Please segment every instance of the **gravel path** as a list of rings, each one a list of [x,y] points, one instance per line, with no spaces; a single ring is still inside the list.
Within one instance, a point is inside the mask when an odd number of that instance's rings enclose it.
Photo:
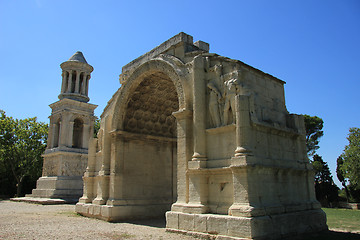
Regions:
[[[135,221],[131,223],[110,223],[95,219],[78,216],[74,210],[76,205],[42,205],[19,202],[0,201],[0,239],[34,239],[38,240],[45,239],[107,239],[115,240],[124,239],[160,239],[165,240],[170,239],[191,240],[196,238],[179,234],[165,232],[165,219]]]

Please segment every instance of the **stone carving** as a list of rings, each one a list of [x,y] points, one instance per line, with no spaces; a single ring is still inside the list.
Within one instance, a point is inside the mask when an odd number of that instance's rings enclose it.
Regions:
[[[234,71],[232,74],[232,78],[224,82],[224,98],[225,102],[224,109],[224,121],[225,125],[229,124],[230,123],[235,123],[235,96],[240,93],[239,76],[239,71]],[[232,114],[232,118],[230,120],[230,114]]]
[[[176,132],[175,118],[171,114],[178,110],[177,93],[171,81],[161,74],[154,74],[147,77],[137,88],[134,95],[131,98],[128,104],[126,115],[125,114],[124,130],[135,133],[140,133],[150,135],[154,135],[168,137],[173,137]]]
[[[33,190],[30,197],[53,198],[60,198],[72,202],[80,197],[82,193],[82,176],[86,170],[89,138],[93,134],[94,114],[94,110],[97,106],[89,103],[88,91],[90,75],[94,68],[87,63],[82,53],[78,51],[67,61],[60,65],[63,71],[61,92],[58,101],[50,105],[52,112],[50,118],[49,134],[47,144],[47,148],[44,154],[43,176],[37,182],[37,188]]]
[[[205,43],[194,44],[192,36],[180,33],[144,55],[124,66],[122,70],[122,85],[109,102],[102,115],[99,140],[90,139],[88,168],[84,175],[84,193],[76,207],[76,211],[82,215],[112,221],[163,216],[166,212],[166,231],[197,232],[205,235],[216,233],[219,238],[274,239],[292,235],[327,229],[325,215],[315,197],[311,167],[306,155],[305,130],[303,116],[287,113],[283,91],[285,82],[239,61],[209,53]]]
[[[220,92],[213,82],[209,82],[208,85],[207,85],[210,90],[209,103],[209,110],[210,116],[215,127],[218,127],[222,125],[221,114],[220,115],[221,109],[220,111],[221,106],[222,96],[221,92]]]

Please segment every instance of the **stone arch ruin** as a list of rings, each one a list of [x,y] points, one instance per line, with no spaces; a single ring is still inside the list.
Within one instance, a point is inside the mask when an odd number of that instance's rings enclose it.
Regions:
[[[256,239],[271,239],[293,234],[326,230],[326,217],[314,195],[313,172],[306,155],[303,116],[288,113],[285,105],[284,88],[285,82],[239,61],[209,53],[209,45],[201,41],[193,42],[192,36],[180,33],[144,55],[124,66],[120,78],[121,86],[108,103],[101,117],[101,127],[97,138],[90,138],[87,168],[83,177],[84,185],[83,194],[76,206],[76,211],[82,215],[112,221],[161,216],[166,213],[167,230],[175,232],[194,232],[205,235],[209,234]]]

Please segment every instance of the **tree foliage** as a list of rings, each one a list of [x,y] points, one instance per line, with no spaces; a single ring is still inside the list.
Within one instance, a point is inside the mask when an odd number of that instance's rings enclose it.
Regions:
[[[342,156],[339,156],[337,159],[337,165],[336,172],[338,180],[340,181],[345,191],[347,201],[349,202],[349,196],[350,196],[348,188],[347,189],[345,174],[342,168],[343,168],[343,160]]]
[[[101,120],[96,116],[94,123],[94,135],[93,135],[95,139],[97,136],[97,134],[100,129],[100,126]]]
[[[331,206],[331,202],[337,201],[338,195],[338,187],[334,184],[332,176],[329,168],[327,162],[323,161],[322,157],[316,154],[313,157],[312,164],[315,171],[315,191],[317,200],[321,202],[322,206],[327,207]]]
[[[319,150],[319,146],[318,146],[320,138],[324,135],[322,130],[323,126],[324,123],[322,119],[316,116],[314,116],[304,115],[304,119],[306,132],[306,142],[307,152],[308,156],[313,156],[315,153],[318,148]]]
[[[46,147],[46,142],[48,131],[48,125],[44,123],[38,122],[36,118],[16,119],[6,116],[4,111],[0,110],[0,165],[7,178],[14,178],[12,179],[2,179],[1,183],[6,182],[11,184],[11,183],[15,182],[17,191],[15,196],[19,196],[23,195],[22,188],[25,178],[34,181],[41,176],[42,166],[42,158],[41,156]]]
[[[348,137],[347,138],[349,142],[349,143],[345,148],[344,152],[342,155],[343,160],[343,164],[342,169],[345,174],[345,177],[349,179],[350,184],[356,189],[360,190],[360,128],[350,128]]]
[[[347,187],[346,192],[348,188],[347,194],[350,195],[349,200],[359,202],[360,200],[360,128],[353,127],[349,129],[349,133],[347,138],[349,143],[345,148],[342,154],[338,159],[337,164],[337,170],[339,181],[343,183],[343,186]],[[348,183],[348,185],[345,184]]]

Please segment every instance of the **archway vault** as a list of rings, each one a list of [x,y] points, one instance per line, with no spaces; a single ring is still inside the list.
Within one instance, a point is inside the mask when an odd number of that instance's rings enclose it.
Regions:
[[[133,93],[127,103],[126,113],[123,124],[123,129],[128,132],[157,136],[168,137],[172,138],[176,136],[176,131],[175,118],[171,114],[179,109],[178,96],[173,83],[163,72],[156,72],[143,78],[142,82],[138,86]]]
[[[177,109],[171,107],[172,110],[177,111],[180,109],[188,109],[192,107],[190,90],[188,86],[189,82],[184,72],[186,71],[185,65],[179,66],[179,62],[166,61],[160,58],[149,60],[132,71],[126,81],[114,96],[113,108],[111,108],[112,112],[109,116],[112,116],[111,126],[112,130],[124,130],[125,125],[123,121],[127,121],[125,116],[126,110],[131,101],[133,101],[132,96],[134,93],[136,96],[140,89],[139,86],[141,84],[149,86],[151,79],[158,78],[159,80],[156,93],[160,93],[162,97],[166,97],[162,94],[164,93],[169,96],[172,96],[170,101],[174,102],[175,94],[177,95],[177,99],[178,105]],[[151,93],[154,88],[147,90]],[[170,86],[170,89],[166,88]]]
[[[178,122],[172,113],[182,111],[188,106],[192,106],[186,98],[189,94],[185,94],[185,89],[189,91],[185,65],[181,66],[181,62],[174,63],[171,59],[163,59],[159,57],[148,61],[130,71],[126,80],[109,103],[102,116],[101,127],[97,138],[91,141],[87,171],[84,178],[84,194],[77,207],[82,214],[97,217],[110,221],[126,219],[164,216],[166,211],[170,210],[172,204],[177,201],[178,191],[177,183],[179,178],[178,169],[179,162],[185,162],[185,156],[178,157],[178,144],[183,145],[184,133],[177,130]],[[93,207],[101,209],[99,214],[84,213],[80,203],[91,203]],[[182,168],[181,178],[185,180],[185,172]],[[182,137],[178,143],[178,136]]]

